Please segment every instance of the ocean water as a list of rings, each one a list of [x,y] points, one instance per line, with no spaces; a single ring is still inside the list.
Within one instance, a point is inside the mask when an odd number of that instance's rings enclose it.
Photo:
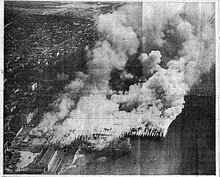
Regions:
[[[172,123],[165,138],[161,139],[145,138],[131,137],[131,144],[132,148],[131,153],[115,160],[105,161],[91,162],[81,167],[69,169],[61,174],[67,174],[106,175],[120,175],[124,174],[129,175],[137,175],[141,174],[150,175],[161,174],[159,175],[178,174],[196,175],[198,174],[202,175],[215,174],[215,101],[214,97],[208,97],[188,96],[186,99],[186,105],[181,115],[178,116]]]

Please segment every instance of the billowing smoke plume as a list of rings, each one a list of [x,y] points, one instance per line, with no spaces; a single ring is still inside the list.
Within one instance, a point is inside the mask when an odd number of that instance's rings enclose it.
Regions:
[[[135,128],[137,135],[161,136],[165,136],[170,124],[181,112],[184,106],[184,96],[190,91],[190,87],[198,81],[201,73],[209,71],[215,59],[215,37],[214,24],[209,23],[214,11],[213,4],[201,3],[174,4],[170,3],[132,3],[122,7],[112,13],[98,16],[96,24],[98,29],[102,36],[90,53],[86,66],[87,70],[85,73],[79,72],[75,80],[65,87],[66,93],[62,94],[59,99],[52,104],[54,110],[44,114],[43,118],[37,127],[31,130],[30,133],[36,135],[38,139],[33,142],[34,145],[41,144],[40,139],[47,139],[47,144],[57,144],[62,146],[71,144],[77,138],[81,136],[86,137],[91,137],[96,133],[108,135],[111,138],[122,136],[129,133]],[[112,70],[115,69],[121,71],[121,77],[117,78],[123,80],[136,78],[129,71],[125,69],[126,63],[131,59],[140,64],[142,69],[142,76],[138,78],[138,82],[130,85],[128,91],[123,90],[119,91],[113,90],[109,85]]]

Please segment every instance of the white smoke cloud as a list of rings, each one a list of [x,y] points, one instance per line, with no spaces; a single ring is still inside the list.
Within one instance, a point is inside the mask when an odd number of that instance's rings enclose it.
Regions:
[[[160,125],[163,129],[163,132],[165,135],[168,127],[166,123],[164,126],[164,118],[165,119],[170,121],[165,121],[165,123],[170,122],[176,118],[177,115],[181,113],[182,109],[184,106],[184,97],[189,89],[189,88],[184,81],[185,60],[182,58],[176,61],[172,61],[168,63],[168,69],[164,69],[160,68],[156,73],[145,82],[141,85],[134,85],[130,86],[130,90],[124,94],[116,95],[111,96],[114,102],[125,104],[128,106],[133,105],[134,103],[138,104],[138,105],[134,112],[133,111],[136,120],[141,120],[142,124],[145,123],[151,122],[156,125]]]
[[[154,73],[153,72],[160,70],[161,68],[159,64],[161,61],[161,56],[162,56],[160,52],[158,51],[152,51],[149,55],[149,57],[146,53],[142,53],[139,57],[138,59],[141,61],[142,65],[143,75],[145,78],[149,78],[149,74],[150,76]]]
[[[130,55],[136,53],[139,46],[139,41],[135,32],[135,30],[134,25],[138,25],[139,31],[140,29],[138,23],[141,19],[137,20],[138,15],[140,15],[140,12],[134,10],[138,10],[139,6],[138,5],[134,5],[134,6],[129,5],[125,7],[123,7],[117,11],[116,11],[111,14],[100,15],[97,22],[98,30],[102,33],[106,34],[106,36],[105,36],[115,50],[120,52],[127,53]]]
[[[190,87],[199,81],[200,75],[204,73],[209,71],[215,61],[215,29],[214,24],[210,21],[214,13],[214,3],[174,3],[176,4],[168,3],[143,3],[143,33],[143,50],[148,51],[154,49],[158,49],[162,51],[164,60],[167,57],[171,60],[175,58],[184,57],[188,62],[185,64],[189,67],[186,67],[187,72],[185,72],[185,82],[187,82]],[[171,53],[172,55],[171,59],[170,57]]]
[[[142,18],[142,32],[143,36],[142,36],[144,48],[148,48],[153,43],[154,45],[162,47],[165,41],[163,38],[164,34],[163,30],[165,26],[172,18],[176,17],[185,4],[181,3],[174,3],[176,4],[170,3],[143,3],[142,8],[143,15]]]
[[[191,86],[197,82],[201,73],[208,72],[213,62],[215,57],[214,53],[215,49],[214,26],[208,22],[211,13],[205,13],[205,4],[198,3],[198,9],[189,3],[175,3],[175,5],[171,3],[133,3],[122,7],[110,14],[100,15],[96,22],[98,29],[102,36],[90,53],[89,61],[86,65],[87,69],[86,74],[81,72],[78,73],[75,80],[65,87],[66,93],[62,94],[59,99],[53,103],[54,110],[44,114],[42,121],[29,133],[36,135],[39,139],[47,137],[47,144],[58,144],[61,146],[69,145],[77,138],[81,136],[86,136],[91,137],[95,133],[100,133],[109,134],[111,138],[116,138],[132,131],[130,129],[139,129],[139,135],[160,136],[165,136],[170,124],[181,112],[184,106],[184,97],[189,91]],[[142,74],[141,81],[129,86],[129,91],[112,91],[109,85],[111,71],[116,68],[123,71],[121,75],[122,80],[135,78],[134,76],[125,70],[126,63],[133,54],[139,55],[135,60],[140,62],[142,66]],[[164,58],[169,58],[168,54],[173,52],[175,57],[169,59],[163,68],[161,64]],[[139,46],[143,49],[142,53],[138,53]],[[35,140],[33,144],[39,144],[40,140]],[[196,23],[198,19],[202,20],[200,24]],[[210,11],[214,8],[212,6],[208,6]],[[157,50],[150,50],[156,46]],[[203,20],[200,15],[205,15]],[[174,49],[174,44],[178,46]],[[194,14],[195,18],[191,18]],[[150,52],[144,53],[149,50]]]
[[[106,41],[102,41],[100,46],[97,46],[93,51],[93,59],[88,62],[87,65],[89,69],[88,68],[88,73],[91,78],[91,83],[99,90],[107,90],[108,88],[108,82],[110,78],[110,74],[113,68],[115,68],[122,69],[126,63],[127,59],[127,58],[126,54],[122,51],[117,51],[113,49],[109,43],[105,40]]]

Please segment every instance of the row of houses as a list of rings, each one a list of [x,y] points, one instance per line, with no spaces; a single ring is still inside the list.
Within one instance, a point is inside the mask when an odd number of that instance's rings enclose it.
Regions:
[[[58,150],[56,149],[52,146],[48,147],[43,147],[39,153],[33,153],[29,150],[24,148],[20,148],[16,149],[13,155],[13,156],[8,163],[12,166],[10,170],[8,167],[6,173],[21,173],[26,174],[35,173],[40,174],[44,173],[49,174],[57,174],[60,169],[62,165],[63,160],[65,156],[65,154],[64,150]],[[21,143],[20,146],[22,147]]]
[[[30,91],[34,91],[32,92],[37,91],[45,90],[45,85],[48,86],[48,83],[52,81],[51,80],[43,79],[45,80],[40,80],[37,82],[31,82],[28,86],[28,90]],[[70,77],[68,77],[70,76],[64,73],[57,73],[56,80],[59,81],[68,81]]]

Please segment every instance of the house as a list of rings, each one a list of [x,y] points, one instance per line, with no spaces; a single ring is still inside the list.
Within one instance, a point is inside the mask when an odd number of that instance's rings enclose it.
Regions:
[[[29,113],[26,117],[27,124],[29,124],[33,118],[37,115],[38,109],[37,107],[34,111]]]
[[[38,86],[37,82],[33,82],[28,86],[28,90],[31,91],[36,91],[38,87]]]
[[[57,79],[58,81],[62,81],[69,80],[69,75],[67,75],[64,73],[59,74],[61,73],[57,73]]]
[[[44,151],[42,156],[39,160],[35,165],[35,168],[45,168],[47,172],[49,165],[50,167],[50,162],[52,158],[56,152],[56,151],[52,145],[51,147],[50,147],[45,151]]]

